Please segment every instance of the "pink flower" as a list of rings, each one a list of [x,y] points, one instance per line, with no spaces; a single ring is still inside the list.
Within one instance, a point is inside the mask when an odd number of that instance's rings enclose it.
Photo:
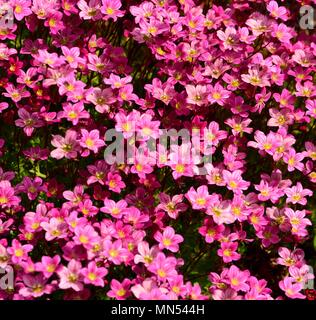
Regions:
[[[259,230],[256,234],[258,238],[262,239],[262,245],[265,247],[269,247],[270,245],[278,243],[280,240],[280,238],[278,234],[279,229],[275,226],[271,225],[267,225]]]
[[[149,244],[148,243],[143,241],[138,244],[137,249],[139,254],[136,254],[134,258],[134,260],[135,264],[142,263],[147,267],[151,264],[159,252],[160,252],[157,246],[153,246],[152,248],[149,248]]]
[[[136,127],[136,123],[140,115],[136,112],[131,112],[130,114],[126,115],[120,112],[116,114],[115,118],[116,122],[115,129],[118,131],[123,133],[124,138],[128,139],[129,138],[134,134],[135,134]]]
[[[278,146],[278,144],[273,136],[273,135],[268,134],[267,136],[262,132],[258,130],[255,133],[254,137],[256,142],[252,141],[248,142],[248,144],[247,145],[252,147],[254,148],[258,148],[259,150],[263,150],[269,154],[272,156],[275,150]]]
[[[314,100],[307,100],[306,103],[306,107],[307,111],[306,114],[314,118],[316,118],[316,101]]]
[[[126,186],[124,182],[122,180],[121,176],[118,174],[114,174],[110,172],[109,172],[107,176],[106,186],[107,184],[110,190],[117,193],[120,193],[122,189],[124,189]]]
[[[286,208],[285,210],[285,214],[289,220],[290,223],[292,228],[291,231],[294,234],[300,237],[304,237],[308,234],[306,229],[305,229],[307,225],[312,225],[311,221],[309,219],[305,218],[306,212],[305,214],[305,210],[300,211],[298,210],[294,211],[294,210],[290,208]]]
[[[80,10],[79,16],[85,20],[89,20],[92,19],[93,21],[100,20],[102,16],[101,11],[101,4],[99,0],[89,0],[88,3],[84,0],[79,0],[77,4],[77,5]]]
[[[6,180],[2,181],[0,181],[0,204],[1,208],[9,208],[15,206],[16,206],[20,203],[21,199],[19,197],[15,196],[15,191],[10,182]]]
[[[175,269],[177,262],[175,258],[173,257],[167,257],[162,253],[158,253],[153,262],[149,265],[148,270],[156,275],[159,280],[164,281],[171,279],[175,276],[177,275],[177,271]]]
[[[198,210],[207,208],[209,204],[212,199],[212,196],[208,194],[208,189],[206,185],[204,185],[197,188],[196,192],[192,186],[188,192],[187,192],[185,196],[190,202],[192,206],[192,208]]]
[[[290,148],[284,155],[284,157],[283,159],[286,164],[288,164],[288,171],[291,172],[295,170],[296,169],[300,171],[302,171],[304,167],[304,164],[300,162],[305,158],[305,154],[303,153],[296,153],[295,149],[294,148]]]
[[[175,219],[178,217],[179,213],[186,210],[187,209],[187,205],[183,203],[182,204],[183,199],[183,195],[182,194],[173,196],[172,198],[168,195],[164,193],[159,193],[159,198],[160,202],[156,208],[157,211],[162,210],[166,211],[170,218]]]
[[[208,243],[212,243],[216,240],[218,240],[221,234],[224,230],[225,228],[223,224],[219,225],[215,224],[212,219],[205,219],[204,222],[203,226],[199,228],[199,233],[203,236],[205,237],[205,241]]]
[[[87,148],[89,150],[93,151],[94,153],[98,153],[99,149],[100,148],[104,146],[105,146],[105,142],[99,138],[99,134],[100,134],[98,130],[93,130],[89,132],[87,130],[83,129],[81,129],[81,136],[80,144],[83,148]],[[84,155],[85,156],[89,154],[89,151],[83,153]]]
[[[99,237],[97,233],[91,225],[86,225],[84,226],[77,226],[74,230],[75,235],[73,239],[77,244],[81,244],[82,245],[86,248],[88,249],[92,247],[94,243],[98,242],[98,237]]]
[[[228,283],[231,287],[233,289],[237,291],[240,290],[245,292],[249,290],[249,285],[246,283],[249,277],[249,275],[248,271],[242,271],[237,267],[233,265],[229,268],[229,269],[227,273],[227,285]]]
[[[244,120],[241,118],[237,116],[227,120],[224,122],[227,124],[232,128],[232,132],[234,136],[240,135],[241,137],[245,131],[245,133],[250,133],[254,130],[253,129],[248,127],[248,126],[252,121],[253,120],[249,119]]]
[[[96,110],[100,113],[104,113],[109,111],[110,110],[110,106],[116,101],[110,88],[107,88],[103,90],[99,88],[94,88],[90,90],[86,97],[87,100],[95,105]]]
[[[304,251],[300,249],[295,249],[295,250],[291,252],[288,248],[282,247],[281,246],[278,250],[278,255],[279,253],[280,258],[277,258],[277,263],[288,267],[297,265],[298,266],[302,264],[304,260]]]
[[[0,113],[4,110],[8,108],[9,107],[8,103],[4,102],[1,102],[0,105]]]
[[[235,193],[242,193],[242,190],[247,190],[250,184],[250,182],[244,181],[242,178],[241,173],[243,173],[239,170],[235,170],[234,172],[230,172],[226,170],[223,170],[223,178],[226,183],[228,189],[233,191]]]
[[[283,19],[281,20],[286,21],[288,18],[287,9],[284,7],[279,7],[277,2],[275,1],[270,1],[267,6],[267,10],[269,11],[271,16],[274,18],[279,19]]]
[[[110,284],[111,290],[107,292],[107,296],[111,298],[114,298],[118,300],[125,300],[129,295],[130,297],[130,291],[131,281],[128,279],[124,279],[122,283],[118,281],[115,279],[113,279]]]
[[[108,272],[106,268],[102,267],[97,267],[95,261],[91,261],[86,268],[81,269],[81,273],[84,277],[84,283],[102,287],[104,286],[104,282],[103,278],[107,275]]]
[[[33,247],[34,246],[29,244],[23,245],[17,240],[13,238],[11,247],[8,248],[7,251],[11,256],[11,258],[12,262],[16,264],[20,264],[22,261],[27,259],[28,255],[28,253],[32,251]]]
[[[105,240],[103,244],[104,249],[103,253],[106,258],[110,261],[117,265],[121,264],[128,255],[128,253],[127,249],[123,248],[121,240],[117,240],[113,242],[109,240]]]
[[[186,88],[185,87],[188,96],[187,98],[187,102],[192,104],[200,106],[204,104],[206,104],[207,100],[207,88],[208,87],[199,85],[195,86],[191,85],[187,85]]]
[[[289,273],[292,278],[298,283],[300,283],[303,285],[310,280],[314,279],[315,278],[313,274],[311,273],[310,272],[310,268],[308,265],[304,265],[300,267],[292,266],[289,267]]]
[[[293,278],[289,277],[285,277],[284,279],[279,282],[279,287],[285,292],[286,296],[292,299],[304,299],[305,297],[304,295],[299,292],[303,289],[303,288],[301,284],[297,283],[293,283]]]
[[[82,102],[81,102],[74,104],[70,104],[70,103],[63,106],[63,110],[65,110],[61,112],[57,115],[61,118],[67,118],[67,120],[72,122],[73,125],[77,125],[80,119],[88,119],[90,118],[90,114],[86,111],[85,112],[84,106]]]
[[[46,284],[46,280],[41,273],[37,275],[23,275],[23,283],[26,287],[22,287],[19,291],[19,294],[26,298],[31,297],[37,298],[40,297],[45,294],[48,294],[52,293],[54,289],[54,285],[50,284]]]
[[[76,68],[78,67],[78,63],[84,63],[84,59],[80,58],[80,49],[77,47],[73,47],[69,49],[68,47],[64,46],[61,47],[61,48],[66,61],[68,62],[71,67],[75,69]]]
[[[96,215],[97,214],[99,210],[98,207],[93,206],[93,204],[91,200],[87,199],[82,202],[79,203],[78,207],[78,211],[82,212],[83,215],[91,217]]]
[[[303,189],[302,185],[299,181],[296,185],[290,188],[287,188],[284,190],[287,197],[286,203],[291,203],[295,204],[298,203],[302,205],[306,205],[307,201],[308,200],[304,197],[307,196],[312,196],[313,194],[313,192],[311,190],[307,189]]]
[[[132,81],[132,77],[130,76],[126,76],[128,77],[121,78],[118,76],[114,74],[111,74],[108,79],[104,79],[104,83],[110,85],[112,89],[118,89],[128,84]],[[117,115],[119,115],[118,113]]]
[[[241,79],[246,83],[248,83],[254,86],[263,87],[265,87],[270,86],[270,82],[267,74],[262,71],[259,71],[258,68],[248,68],[248,72],[247,74],[243,74],[241,75]],[[261,109],[260,107],[259,110]]]
[[[57,270],[60,263],[61,259],[59,255],[56,255],[52,258],[47,256],[43,256],[41,259],[41,262],[36,263],[35,265],[36,271],[40,272],[44,273],[43,274],[46,278],[50,278],[56,271]]]
[[[77,156],[78,151],[80,151],[80,146],[78,141],[77,140],[77,134],[76,132],[72,130],[67,130],[65,138],[59,135],[53,135],[52,145],[57,148],[50,153],[53,158],[60,159],[64,157],[68,159],[74,158],[78,157]]]
[[[106,161],[98,161],[97,160],[96,165],[90,165],[87,167],[89,172],[91,175],[88,179],[87,181],[88,185],[92,184],[96,182],[101,183],[99,184],[103,185],[105,184],[105,180],[107,169],[108,171],[108,165],[104,162]]]
[[[15,122],[16,126],[21,127],[23,127],[23,130],[27,136],[31,136],[35,128],[39,128],[43,126],[43,121],[39,119],[39,117],[37,113],[29,114],[31,113],[27,112],[24,108],[20,108],[18,112],[20,119],[16,120]]]
[[[154,239],[159,242],[159,249],[167,249],[173,252],[177,252],[179,250],[179,246],[178,244],[184,241],[184,239],[181,235],[175,234],[174,228],[170,227],[166,227],[162,233],[158,231],[154,234]]]
[[[31,1],[29,0],[14,0],[9,4],[12,6],[15,18],[19,21],[23,20],[23,18],[32,14],[32,12],[30,8],[31,4]]]
[[[290,43],[290,41],[293,37],[293,30],[285,25],[286,24],[281,23],[280,25],[276,24],[272,26],[272,33],[271,31],[272,36],[276,37],[281,43]]]
[[[105,15],[104,20],[109,20],[107,19],[112,18],[115,22],[119,16],[120,17],[124,16],[124,11],[120,10],[119,10],[122,5],[120,0],[102,0],[102,3],[101,12]]]
[[[65,238],[67,235],[67,227],[66,223],[60,221],[59,219],[55,218],[51,218],[49,222],[43,222],[40,224],[42,228],[46,231],[45,235],[45,239],[48,241],[50,241],[56,238]]]
[[[43,160],[47,160],[49,155],[49,150],[45,148],[46,149],[41,149],[41,148],[37,146],[38,147],[32,147],[28,149],[23,151],[23,154],[29,158],[34,161]]]
[[[115,201],[111,200],[106,198],[105,200],[104,198],[104,207],[103,207],[99,210],[110,215],[115,218],[118,219],[122,218],[123,215],[127,213],[127,204],[125,200],[121,200],[116,203]]]
[[[218,251],[217,249],[217,254],[222,257],[224,262],[227,263],[232,262],[230,261],[235,261],[240,259],[241,255],[236,252],[236,250],[238,247],[238,243],[236,242],[223,242],[221,243],[221,247]]]
[[[38,193],[44,190],[42,186],[42,182],[43,182],[41,178],[37,177],[32,181],[32,179],[28,177],[24,177],[23,181],[19,184],[16,186],[16,190],[20,192],[27,193],[28,198],[31,200],[35,200],[38,195]]]
[[[82,270],[82,266],[80,262],[73,259],[69,262],[67,267],[63,266],[57,271],[57,273],[60,279],[59,286],[60,289],[68,289],[70,288],[76,291],[81,291],[83,288],[81,270]]]
[[[223,106],[226,101],[229,97],[230,95],[230,91],[226,90],[218,83],[217,82],[213,88],[211,85],[208,91],[211,93],[208,96],[208,101],[213,104],[214,103],[216,103],[222,106]]]
[[[51,34],[55,35],[56,34],[62,30],[65,29],[65,26],[62,19],[63,15],[61,12],[57,11],[56,12],[52,12],[48,13],[46,20],[45,19],[44,25],[47,27],[49,27]]]
[[[236,45],[238,45],[239,40],[239,36],[235,28],[231,27],[227,27],[225,30],[225,32],[221,30],[218,30],[216,34],[217,34],[217,36],[223,43],[223,48],[226,49],[231,49],[236,50]]]

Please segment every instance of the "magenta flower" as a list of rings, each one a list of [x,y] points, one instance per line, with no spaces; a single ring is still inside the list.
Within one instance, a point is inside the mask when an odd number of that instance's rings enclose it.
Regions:
[[[15,206],[17,206],[20,202],[20,198],[16,196],[15,195],[15,191],[12,187],[9,181],[5,180],[4,181],[0,181],[0,206],[3,208],[9,208]]]
[[[218,83],[216,83],[214,87],[210,87],[208,91],[211,93],[208,96],[208,101],[213,104],[214,103],[216,103],[222,106],[224,105],[225,101],[229,98],[230,94],[230,91],[226,90]]]
[[[33,247],[32,245],[28,244],[22,245],[18,240],[14,239],[13,239],[11,247],[8,248],[7,251],[11,256],[11,261],[16,264],[18,264],[27,259],[28,255],[28,253],[32,251]]]
[[[158,206],[157,205],[156,210],[162,210],[166,211],[170,218],[175,219],[178,217],[179,213],[186,210],[187,209],[187,205],[183,203],[182,204],[183,199],[183,195],[176,195],[171,198],[169,195],[162,193],[159,196],[160,202]]]
[[[109,240],[105,240],[103,244],[104,251],[103,252],[104,256],[110,261],[117,265],[121,264],[127,256],[128,254],[127,249],[123,248],[121,240],[117,240],[113,242]]]
[[[237,267],[233,265],[229,268],[229,269],[227,273],[227,279],[228,277],[227,284],[228,284],[232,287],[231,288],[237,291],[239,290],[244,291],[248,291],[249,287],[250,286],[246,283],[249,277],[249,273],[246,271],[242,271]]]
[[[288,171],[292,172],[293,171],[296,169],[300,171],[302,171],[304,167],[303,163],[300,162],[305,158],[305,157],[304,153],[296,153],[295,149],[294,148],[290,148],[287,153],[284,154],[284,161],[288,166]]]
[[[247,190],[250,184],[250,182],[244,181],[241,176],[241,171],[239,170],[233,171],[235,172],[230,172],[226,170],[224,170],[223,173],[223,178],[227,185],[227,188],[237,194],[242,192],[242,190]]]
[[[232,262],[230,261],[235,261],[240,259],[241,255],[236,252],[236,250],[238,247],[238,243],[234,242],[223,242],[221,243],[221,247],[217,252],[217,254],[222,257],[224,262],[227,263]]]
[[[28,177],[24,177],[23,181],[19,184],[16,186],[16,190],[21,193],[26,193],[29,199],[32,200],[36,199],[37,195],[38,197],[39,192],[43,191],[43,187],[42,184],[43,182],[41,178],[37,177],[32,181],[32,179]]]
[[[162,253],[158,253],[156,257],[153,262],[149,265],[148,270],[155,274],[159,280],[164,281],[168,279],[171,279],[178,274],[175,268],[177,264],[176,258],[172,257],[167,257]]]
[[[90,114],[86,111],[84,110],[84,106],[82,102],[78,102],[80,103],[72,104],[68,104],[63,106],[63,110],[65,110],[61,112],[57,115],[61,118],[67,118],[67,120],[72,122],[73,125],[77,125],[81,118],[82,119],[88,119],[90,118]]]
[[[280,19],[284,21],[286,21],[288,18],[288,13],[286,8],[281,6],[282,7],[279,7],[277,2],[275,1],[270,1],[267,6],[267,10],[271,13],[270,14],[273,18]]]
[[[104,281],[103,279],[108,272],[106,268],[102,267],[99,268],[94,261],[91,261],[85,269],[84,267],[81,271],[81,273],[84,277],[84,283],[88,284],[92,284],[95,286],[99,286],[103,287],[104,285]]]
[[[302,205],[306,205],[307,201],[306,196],[312,196],[313,194],[313,192],[311,190],[307,189],[303,189],[302,183],[298,182],[297,185],[290,188],[287,188],[284,190],[286,195],[287,195],[287,199],[286,202],[295,204],[298,203]]]
[[[30,8],[31,4],[31,1],[29,0],[14,0],[9,4],[12,6],[15,18],[19,21],[23,20],[23,18],[32,14],[32,12]]]
[[[23,108],[18,111],[19,119],[15,121],[16,126],[25,128],[23,130],[27,136],[31,136],[35,128],[39,128],[43,126],[43,121],[39,119],[39,116],[35,113],[31,114],[24,109]]]
[[[181,235],[175,234],[174,228],[170,227],[166,227],[163,232],[164,233],[159,232],[159,231],[155,233],[154,238],[155,240],[159,242],[159,249],[167,249],[173,252],[177,252],[179,250],[179,246],[178,244],[184,241],[184,239]]]
[[[110,18],[112,18],[115,22],[119,16],[120,17],[124,16],[124,11],[120,10],[119,10],[122,5],[120,0],[102,0],[102,4],[101,11],[105,16],[104,19],[107,20]]]
[[[197,190],[196,192],[192,186],[186,195],[187,199],[191,202],[193,210],[194,209],[198,209],[196,210],[202,209],[206,209],[212,199],[212,197],[213,196],[209,195],[207,186],[204,185],[197,188]]]
[[[131,281],[128,279],[124,279],[122,283],[121,283],[115,279],[114,278],[111,282],[110,287],[111,285],[111,289],[108,293],[107,291],[107,296],[119,300],[124,300],[130,295],[130,291]]]
[[[92,226],[88,225],[84,225],[86,226],[77,226],[74,230],[75,235],[74,238],[73,237],[75,243],[80,244],[81,244],[88,249],[92,247],[95,242],[97,242],[98,238],[98,234],[97,233]]]
[[[117,193],[120,193],[122,189],[124,189],[126,186],[124,182],[122,180],[121,176],[118,174],[114,174],[110,172],[109,172],[107,176],[106,186],[107,184],[110,190]]]
[[[100,134],[98,130],[93,130],[90,132],[84,129],[81,129],[81,136],[80,144],[83,148],[87,148],[87,149],[92,151],[95,153],[97,153],[99,149],[105,145],[105,142],[99,138],[99,134]],[[89,155],[89,151],[84,151],[82,155],[84,156]]]
[[[56,272],[60,263],[61,259],[59,255],[56,255],[52,258],[47,256],[43,256],[41,260],[41,262],[36,263],[35,266],[36,271],[41,272],[43,273],[44,277],[49,278]]]
[[[303,288],[301,284],[297,283],[293,283],[293,281],[291,277],[287,277],[285,278],[279,282],[279,287],[285,292],[286,296],[292,299],[304,299],[305,297],[304,295],[299,292],[303,289]]]

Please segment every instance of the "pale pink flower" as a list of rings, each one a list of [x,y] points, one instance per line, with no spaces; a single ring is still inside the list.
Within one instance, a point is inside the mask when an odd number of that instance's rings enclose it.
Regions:
[[[80,262],[73,259],[69,262],[67,267],[63,265],[57,272],[58,275],[60,279],[59,286],[60,289],[68,289],[70,288],[76,291],[80,291],[83,289],[82,276],[81,272],[82,268],[82,266]]]

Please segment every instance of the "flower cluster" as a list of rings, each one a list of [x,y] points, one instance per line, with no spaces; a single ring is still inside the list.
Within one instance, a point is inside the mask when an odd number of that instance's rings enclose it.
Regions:
[[[311,268],[316,266],[313,227],[315,223],[316,142],[316,36],[299,28],[300,7],[316,1],[302,0],[223,0],[219,1],[181,0],[79,0],[0,0],[0,267],[14,269],[14,286],[0,291],[0,299],[187,299],[242,300],[305,299],[304,289],[313,278]],[[114,128],[135,154],[134,161],[110,162],[104,153],[110,144],[107,133]],[[193,138],[166,147],[159,139],[163,130],[181,131],[187,129]],[[154,149],[151,144],[153,140],[158,142]],[[206,172],[200,170],[202,161]]]

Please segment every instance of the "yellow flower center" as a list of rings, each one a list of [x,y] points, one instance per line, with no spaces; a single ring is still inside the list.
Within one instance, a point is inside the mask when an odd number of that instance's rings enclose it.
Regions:
[[[165,238],[164,240],[163,238],[163,242],[164,246],[170,246],[172,242],[169,238]]]
[[[97,277],[95,273],[90,272],[88,275],[88,279],[91,281],[97,280],[96,279]]]
[[[15,252],[15,256],[18,257],[22,257],[24,253],[22,249],[16,249]]]
[[[94,146],[94,142],[91,138],[87,138],[85,142],[88,147],[93,147]]]
[[[166,277],[166,273],[163,269],[159,269],[157,272],[157,274],[160,276],[158,277],[165,278]]]
[[[118,255],[118,251],[114,249],[111,249],[109,252],[110,256],[113,257],[117,257]]]
[[[89,241],[88,237],[84,235],[80,235],[79,240],[81,243],[85,244],[89,242]]]
[[[200,205],[205,205],[206,201],[206,199],[204,198],[198,198],[196,201],[197,204]]]
[[[3,205],[1,204],[6,204],[8,202],[8,198],[4,196],[0,196],[0,204]]]
[[[183,173],[185,169],[184,165],[180,164],[177,164],[175,168],[176,172],[179,173]]]

